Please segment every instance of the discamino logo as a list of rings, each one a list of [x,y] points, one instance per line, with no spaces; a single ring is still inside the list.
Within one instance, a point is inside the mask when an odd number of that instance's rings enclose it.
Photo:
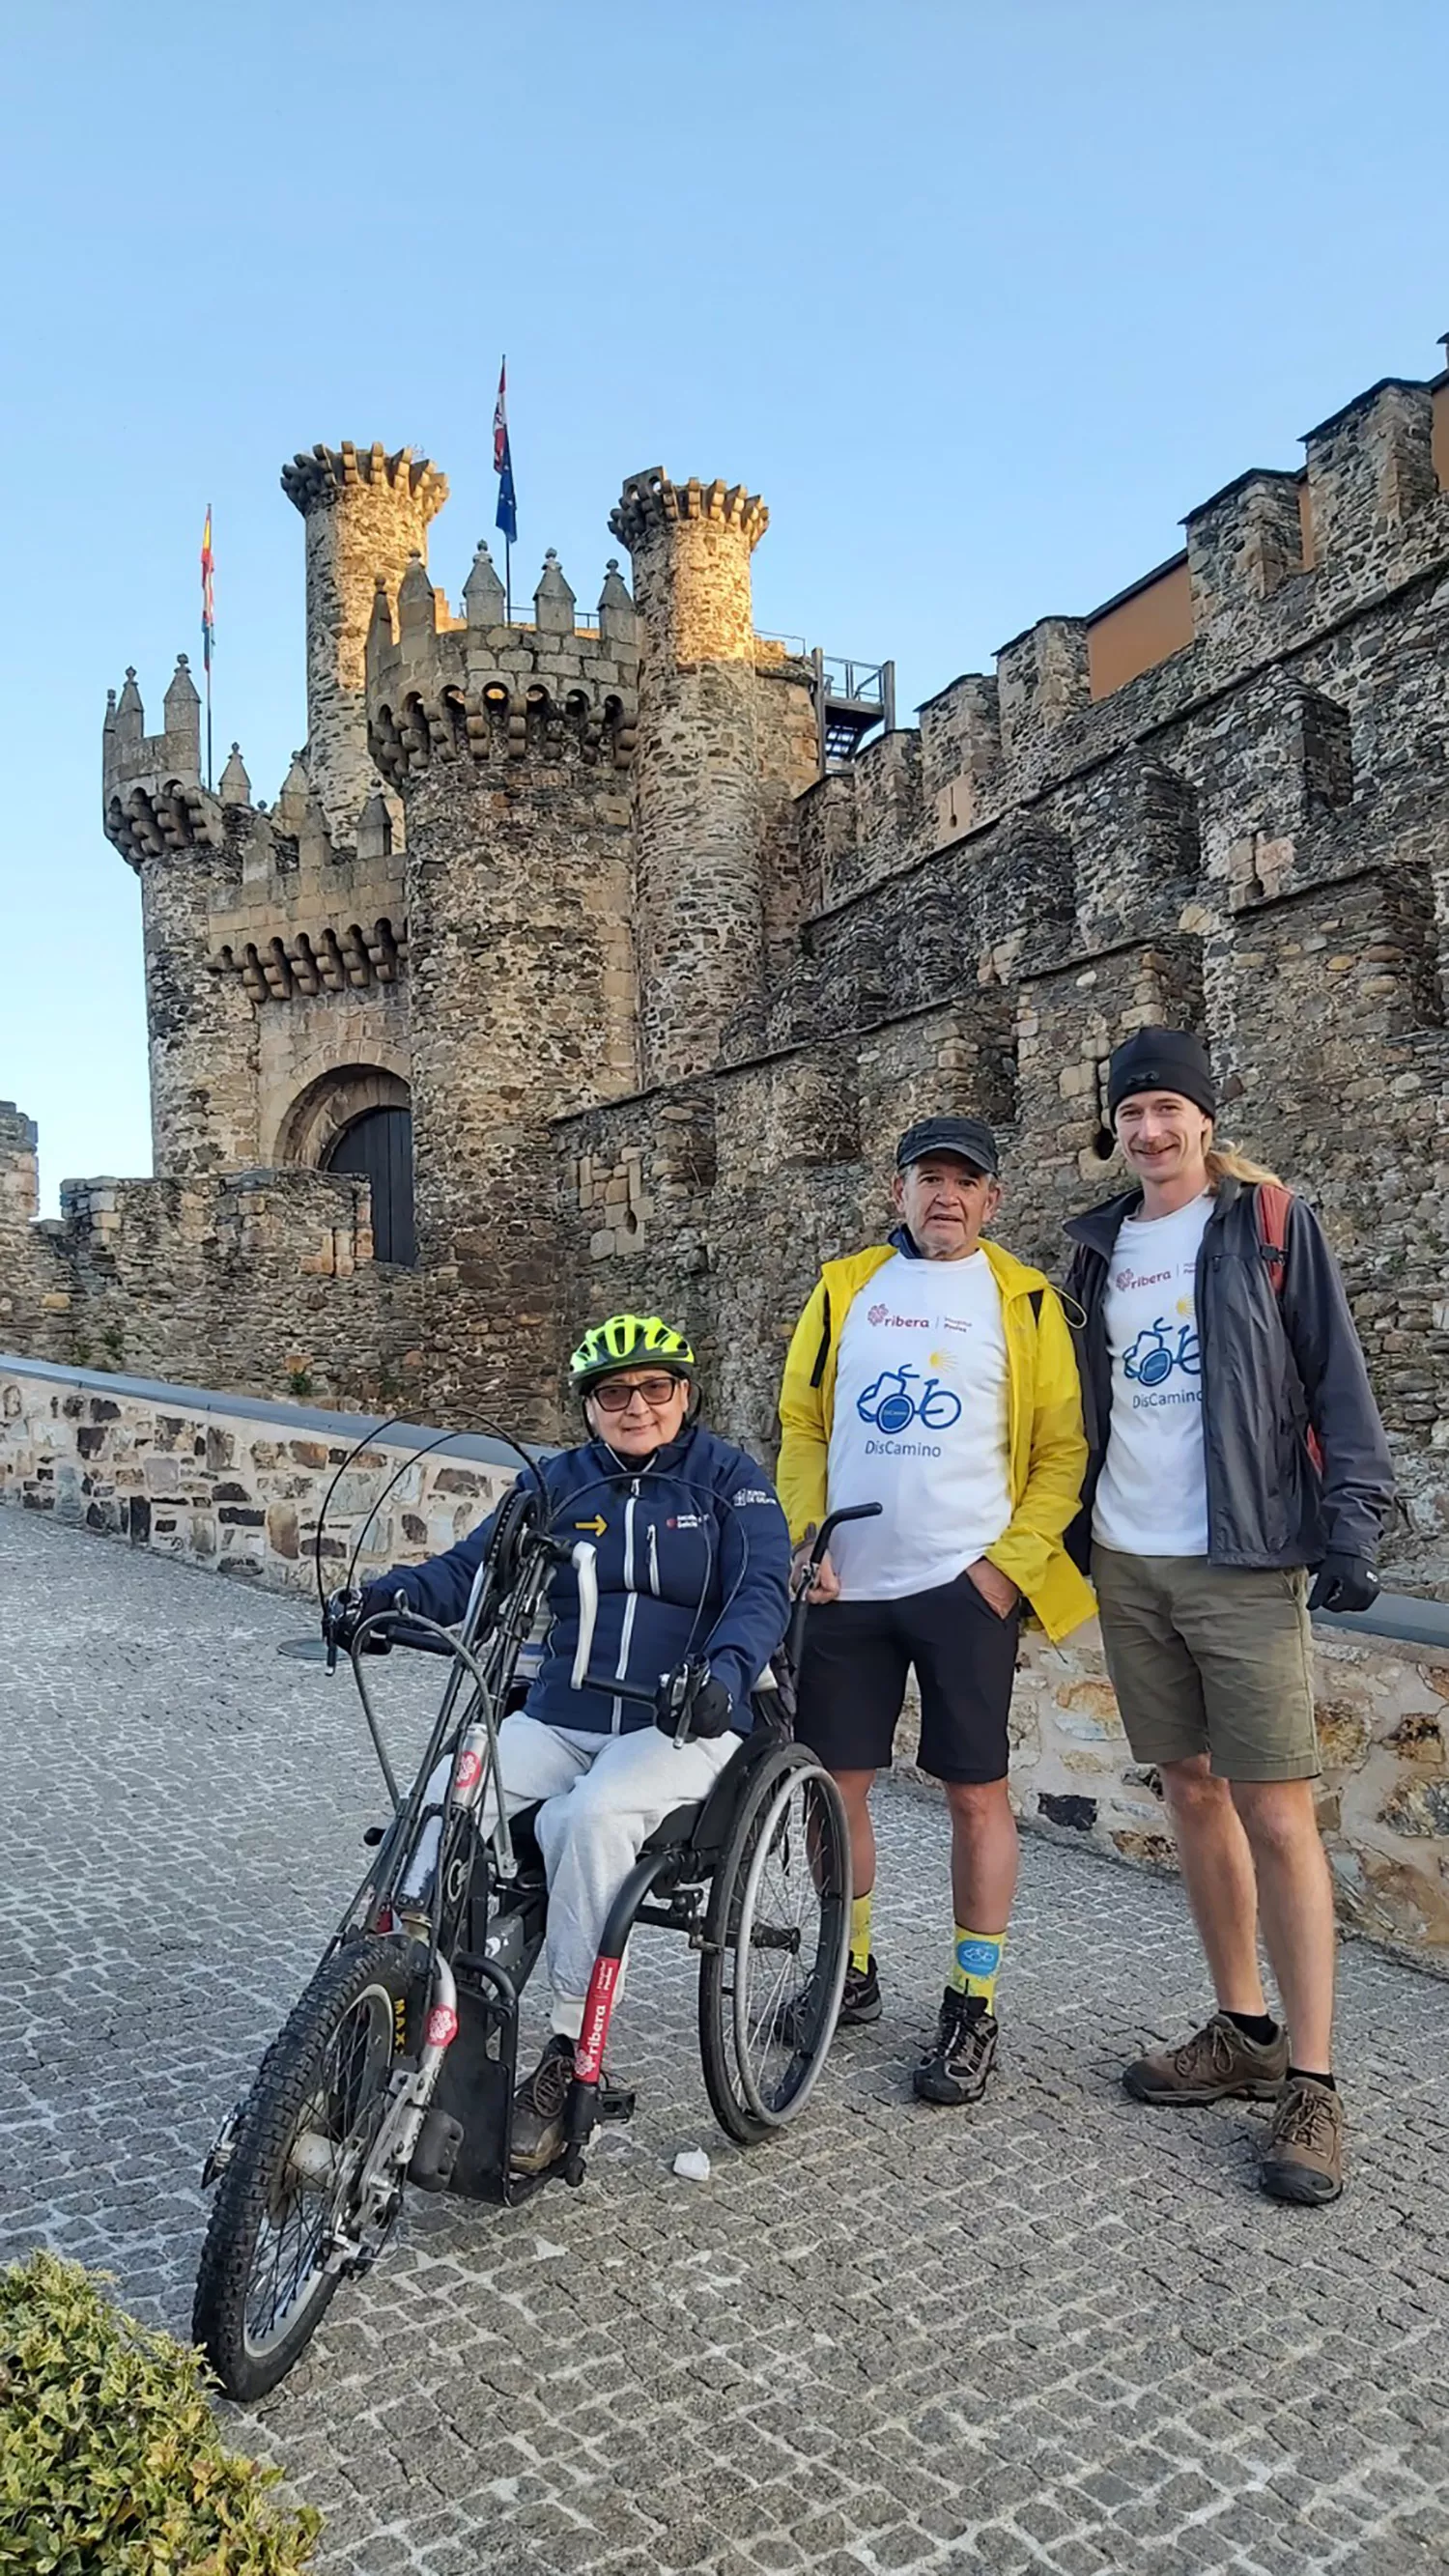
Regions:
[[[1183,1324],[1176,1329],[1175,1344],[1165,1318],[1157,1318],[1152,1326],[1141,1331],[1124,1354],[1123,1367],[1125,1377],[1149,1388],[1159,1386],[1176,1371],[1195,1378],[1201,1375],[1200,1345],[1197,1333],[1191,1324]]]
[[[873,1424],[884,1433],[895,1436],[917,1421],[931,1431],[950,1429],[962,1416],[961,1399],[934,1375],[922,1383],[919,1371],[906,1365],[897,1370],[882,1372],[857,1400],[857,1413],[862,1421]]]

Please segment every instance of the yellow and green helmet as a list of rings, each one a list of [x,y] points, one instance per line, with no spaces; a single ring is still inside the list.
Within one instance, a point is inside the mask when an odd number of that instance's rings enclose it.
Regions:
[[[598,1381],[622,1369],[654,1363],[683,1378],[692,1379],[696,1365],[695,1354],[686,1336],[656,1315],[617,1313],[589,1329],[569,1359],[570,1384],[581,1394]]]

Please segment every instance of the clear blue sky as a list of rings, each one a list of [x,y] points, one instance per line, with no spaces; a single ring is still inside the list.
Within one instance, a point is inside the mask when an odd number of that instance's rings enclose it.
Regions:
[[[446,468],[454,496],[433,532],[433,571],[456,602],[475,539],[493,526],[490,422],[500,349],[508,350],[523,591],[554,544],[582,602],[595,599],[622,474],[645,465],[750,482],[773,512],[756,564],[756,622],[848,653],[895,656],[907,708],[1043,613],[1084,611],[1177,548],[1181,513],[1250,464],[1295,465],[1299,435],[1381,374],[1430,375],[1449,319],[1449,11],[1428,0],[861,0],[632,0],[627,8],[437,0],[427,6],[56,0],[6,30],[0,189],[8,488],[0,1091],[39,1119],[47,1201],[64,1175],[149,1170],[138,888],[99,830],[99,747],[105,690],[136,664],[152,725],[178,648],[199,660],[197,551],[205,502],[215,503],[218,759],[239,735],[257,794],[271,800],[304,733],[301,524],[277,487],[282,459],[318,439],[415,445]]]

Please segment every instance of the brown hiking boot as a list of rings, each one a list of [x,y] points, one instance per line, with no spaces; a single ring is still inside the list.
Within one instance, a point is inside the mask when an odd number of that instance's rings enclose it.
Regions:
[[[1336,2090],[1308,2075],[1294,2075],[1282,2084],[1259,2176],[1264,2190],[1280,2200],[1319,2206],[1337,2198],[1343,2190],[1342,2147],[1344,2121],[1342,2104]]]
[[[1288,2036],[1281,2027],[1272,2041],[1260,2044],[1244,2034],[1225,2012],[1220,2012],[1175,2051],[1144,2054],[1123,2072],[1123,2085],[1137,2100],[1154,2105],[1203,2105],[1234,2095],[1263,2100],[1277,2098],[1288,2067]]]

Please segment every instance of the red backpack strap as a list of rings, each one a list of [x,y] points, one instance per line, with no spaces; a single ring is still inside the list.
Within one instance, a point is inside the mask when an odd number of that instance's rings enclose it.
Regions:
[[[1257,1183],[1255,1190],[1256,1221],[1260,1244],[1274,1294],[1280,1301],[1284,1292],[1286,1269],[1286,1231],[1293,1193],[1281,1183]],[[1305,1433],[1306,1445],[1315,1470],[1321,1474],[1323,1462],[1321,1444],[1310,1426]]]
[[[1274,1293],[1281,1298],[1283,1293],[1286,1268],[1286,1236],[1289,1211],[1293,1193],[1281,1183],[1266,1182],[1255,1185],[1255,1213],[1260,1244]]]

